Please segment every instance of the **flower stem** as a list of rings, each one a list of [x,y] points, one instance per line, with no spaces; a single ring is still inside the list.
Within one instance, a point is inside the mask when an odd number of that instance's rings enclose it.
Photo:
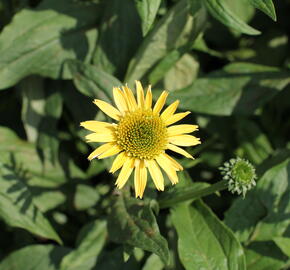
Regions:
[[[208,187],[198,188],[197,189],[194,185],[192,188],[189,187],[185,189],[181,194],[181,192],[176,194],[176,196],[165,197],[160,199],[159,201],[159,205],[160,209],[168,208],[169,207],[181,202],[189,200],[195,200],[222,190],[227,189],[228,185],[226,180],[222,180]]]

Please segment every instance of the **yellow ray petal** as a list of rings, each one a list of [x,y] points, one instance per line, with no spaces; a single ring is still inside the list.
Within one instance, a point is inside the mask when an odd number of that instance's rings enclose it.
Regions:
[[[142,198],[146,186],[147,178],[147,170],[144,163],[144,160],[136,160],[135,163],[135,170],[134,181],[135,191],[135,195],[136,199],[138,197]]]
[[[90,120],[92,121],[85,121],[80,123],[80,125],[88,130],[93,131],[98,133],[109,132],[114,129],[114,125],[110,123],[98,121]]]
[[[191,155],[183,149],[177,146],[172,144],[168,144],[167,147],[170,150],[180,154],[188,158],[195,159],[191,156],[193,155]]]
[[[113,173],[120,169],[123,165],[128,157],[126,156],[125,152],[123,152],[119,154],[115,159],[111,167],[110,172],[111,173]]]
[[[179,135],[186,133],[190,133],[197,130],[198,128],[198,126],[196,125],[182,124],[180,125],[174,125],[167,128],[168,134],[168,136],[172,136]]]
[[[168,161],[168,159],[163,155],[165,154],[161,154],[155,158],[157,162],[164,171],[165,171],[169,178],[172,183],[173,184],[179,183],[178,182],[178,177],[176,173],[176,171],[171,165]]]
[[[178,113],[173,115],[167,118],[168,119],[164,118],[164,119],[166,126],[170,125],[178,121],[179,121],[185,117],[189,114],[190,114],[190,111],[186,111],[188,112]]]
[[[152,105],[152,96],[151,85],[149,85],[147,91],[145,101],[145,109],[151,109]]]
[[[113,90],[113,94],[115,103],[120,112],[124,115],[125,112],[128,111],[128,108],[124,94],[119,88],[114,87]]]
[[[112,118],[116,120],[120,120],[119,119],[121,115],[119,111],[114,107],[108,103],[104,101],[96,99],[92,102],[96,105],[106,114]]]
[[[162,93],[155,104],[154,109],[153,107],[153,112],[159,114],[162,109],[164,105],[168,95],[168,92],[167,91],[163,91]]]
[[[169,137],[169,142],[176,145],[181,146],[193,146],[201,143],[199,138],[194,137],[196,136],[188,135],[179,135],[175,136]]]
[[[92,159],[99,157],[98,156],[106,151],[112,147],[112,143],[107,143],[105,144],[104,144],[100,146],[91,153],[88,157],[88,158],[91,162]]]
[[[148,160],[147,159],[146,164],[152,177],[152,179],[157,189],[163,191],[164,189],[164,179],[161,171],[159,167],[155,161],[153,160]]]
[[[178,171],[182,171],[183,169],[183,167],[174,159],[170,156],[165,153],[163,154],[165,158],[166,158],[168,163],[172,165],[170,166],[172,166]]]
[[[127,86],[123,86],[122,88],[125,94],[128,107],[130,111],[135,111],[138,107],[137,108],[137,103],[135,98],[131,89],[126,85]]]
[[[117,145],[113,145],[112,147],[100,155],[99,154],[98,159],[101,159],[106,158],[110,156],[112,156],[118,154],[121,150]]]
[[[128,179],[131,174],[134,167],[134,159],[127,157],[127,158],[123,166],[117,179],[115,184],[116,184],[119,189],[120,189],[124,186]]]
[[[101,133],[92,133],[90,134],[85,136],[85,137],[88,143],[89,142],[110,142],[115,141],[115,136],[114,138],[113,132],[109,131],[111,132]]]
[[[177,100],[170,105],[162,112],[161,117],[164,121],[165,120],[172,116],[175,112],[179,104],[179,100]]]
[[[135,81],[137,94],[138,107],[140,108],[144,108],[145,101],[144,98],[144,93],[142,85],[140,82],[141,81]]]

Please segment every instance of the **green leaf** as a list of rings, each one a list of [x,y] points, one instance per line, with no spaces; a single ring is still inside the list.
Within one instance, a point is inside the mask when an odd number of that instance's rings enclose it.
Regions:
[[[237,114],[250,115],[254,113],[256,109],[262,106],[290,83],[290,72],[280,70],[276,68],[246,63],[235,63],[227,65],[223,70],[214,72],[203,78],[196,79],[191,86],[179,90],[174,92],[168,97],[167,102],[169,104],[177,99],[180,100],[179,108],[190,110],[196,112],[217,115],[226,115]]]
[[[274,237],[274,239],[273,239],[276,244],[281,250],[282,252],[290,258],[290,238],[288,237]]]
[[[273,0],[248,0],[253,6],[259,9],[275,21],[276,21],[276,14],[274,5],[272,1]]]
[[[147,36],[146,35],[149,31],[151,27],[154,22],[156,16],[161,2],[161,0],[135,0],[138,12],[142,20],[142,28],[143,36]]]
[[[159,257],[155,254],[151,254],[146,261],[142,269],[143,270],[160,270],[164,269],[164,265]]]
[[[88,64],[77,61],[67,61],[66,64],[72,75],[74,83],[78,90],[83,94],[90,97],[95,98],[101,96],[105,94],[106,98],[112,99],[112,89],[117,86],[121,86],[122,84],[118,79],[111,75],[105,72],[99,68],[93,65]]]
[[[96,41],[97,31],[93,28],[95,23],[97,11],[96,5],[83,5],[80,3],[74,3],[68,0],[63,1],[53,0],[45,0],[35,10],[24,9],[15,15],[13,21],[8,25],[4,29],[0,36],[0,89],[7,88],[15,84],[21,79],[31,74],[36,74],[53,78],[69,78],[70,74],[63,71],[63,63],[65,59],[77,58],[84,61],[89,61]]]
[[[78,242],[78,247],[70,252],[70,253],[63,258],[60,269],[63,270],[80,270],[91,269],[95,264],[99,254],[104,246],[107,235],[106,222],[102,221],[95,221],[86,225],[82,230],[79,237]]]
[[[169,253],[167,242],[165,238],[161,236],[155,217],[149,205],[139,200],[131,198],[124,197],[121,195],[114,198],[114,203],[112,207],[108,222],[109,237],[110,237],[112,241],[119,243],[126,244],[146,250],[154,253],[160,257],[164,264],[168,265]]]
[[[100,199],[100,195],[95,188],[92,187],[87,185],[82,184],[78,184],[76,188],[76,191],[74,199],[74,205],[77,210],[85,210],[89,208],[94,206],[99,200]]]
[[[193,42],[203,28],[205,20],[205,13],[202,8],[197,10],[195,16],[190,15],[191,7],[189,2],[185,0],[181,0],[176,3],[156,25],[145,38],[136,55],[130,63],[125,79],[126,82],[131,83],[135,80],[140,79],[153,67],[161,60],[163,61],[160,68],[162,70],[158,72],[160,78],[161,71],[165,74],[178,59],[178,57],[174,57],[168,61],[166,60],[162,60],[169,52],[177,50],[181,55],[187,51],[188,44]]]
[[[225,1],[221,0],[205,0],[204,2],[206,7],[213,17],[214,17],[222,23],[229,27],[234,29],[240,32],[251,35],[257,35],[261,32],[251,27],[244,22],[235,14],[229,9]]]
[[[198,201],[193,203],[193,206],[183,203],[176,206],[172,211],[172,220],[178,235],[178,252],[181,261],[186,270],[212,269],[235,270],[245,269],[245,260],[243,250],[240,244],[233,234],[213,213],[206,205]]]
[[[0,216],[5,222],[11,226],[25,229],[44,238],[55,240],[59,243],[63,243],[48,221],[34,204],[32,196],[29,189],[24,183],[25,175],[25,171],[12,165],[7,165],[0,162]]]
[[[43,270],[58,270],[58,268],[61,258],[70,250],[66,248],[50,245],[30,245],[18,250],[11,253],[0,263],[0,270],[9,270],[7,269],[16,270],[36,270],[34,269]]]

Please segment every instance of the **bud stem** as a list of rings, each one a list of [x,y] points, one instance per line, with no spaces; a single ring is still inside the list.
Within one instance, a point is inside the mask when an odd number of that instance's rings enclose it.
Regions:
[[[160,209],[168,208],[169,207],[175,205],[178,203],[183,202],[189,200],[194,200],[199,199],[203,197],[223,190],[228,188],[228,184],[226,180],[222,180],[208,187],[200,189],[195,188],[197,187],[189,188],[181,194],[177,194],[176,196],[173,196],[170,198],[159,199],[159,205]]]

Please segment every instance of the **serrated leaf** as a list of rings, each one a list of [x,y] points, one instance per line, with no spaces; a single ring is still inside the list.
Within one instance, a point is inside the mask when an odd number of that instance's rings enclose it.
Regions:
[[[245,263],[245,259],[242,247],[234,235],[213,213],[206,205],[198,201],[191,206],[185,203],[177,205],[172,211],[172,220],[178,235],[178,252],[181,261],[186,270],[195,270],[206,269],[210,270],[214,269],[233,270],[237,270],[246,269]]]
[[[37,269],[42,270],[57,270],[62,257],[70,250],[67,248],[50,245],[31,245],[15,251],[9,254],[0,264],[0,270],[5,270],[9,269],[14,270],[33,270]]]
[[[143,249],[154,253],[160,257],[164,264],[168,265],[169,255],[168,245],[165,238],[161,235],[154,215],[149,205],[142,202],[136,199],[124,197],[122,195],[114,198],[114,203],[112,207],[108,222],[109,237],[115,242],[129,245]]]
[[[36,74],[53,78],[69,78],[71,75],[63,71],[63,64],[64,60],[77,58],[84,61],[89,61],[96,39],[96,29],[93,29],[97,12],[96,5],[83,5],[69,1],[45,0],[35,9],[24,9],[18,12],[14,17],[11,23],[5,27],[0,36],[0,89],[8,88],[16,83],[21,79],[31,74]]]
[[[145,38],[135,56],[130,63],[125,79],[126,82],[131,83],[137,79],[141,79],[144,75],[170,52],[177,49],[181,49],[181,55],[187,51],[181,48],[186,46],[191,40],[191,44],[195,38],[203,28],[205,20],[205,13],[203,9],[197,11],[194,17],[191,14],[191,6],[189,2],[185,0],[182,0],[177,2],[155,26]],[[164,74],[178,59],[173,58],[173,63],[170,61],[169,65],[166,65],[166,69],[161,63]]]
[[[187,109],[195,112],[216,115],[226,115],[237,114],[250,115],[254,113],[256,109],[263,105],[287,86],[290,82],[290,72],[271,67],[247,63],[235,63],[227,65],[223,70],[213,72],[206,76],[195,80],[192,85],[174,92],[168,96],[167,103],[169,104],[177,99],[181,100],[178,108]]]
[[[58,235],[52,227],[50,223],[36,206],[33,201],[32,195],[28,187],[24,183],[25,171],[20,170],[12,164],[11,165],[0,163],[0,216],[5,222],[11,226],[25,229],[36,235],[62,243],[62,242]]]
[[[161,0],[135,0],[138,12],[142,20],[142,28],[143,36],[147,36],[146,35],[149,31],[151,27],[154,22],[156,16],[161,2]]]
[[[250,3],[255,7],[259,9],[275,21],[276,21],[276,14],[274,5],[272,1],[273,0],[249,0]]]
[[[79,237],[78,241],[78,245],[76,249],[72,250],[69,254],[65,256],[61,262],[60,269],[63,270],[78,270],[91,269],[95,264],[99,254],[103,248],[106,238],[107,234],[106,223],[105,221],[95,221],[86,225],[82,230]]]
[[[112,91],[113,87],[117,87],[123,84],[116,78],[108,73],[93,65],[88,64],[77,61],[67,61],[66,64],[72,75],[74,83],[78,90],[85,95],[94,98],[98,97],[101,94],[105,94],[107,98],[112,99]]]
[[[222,23],[231,28],[235,29],[236,31],[251,35],[257,35],[261,32],[257,30],[248,25],[244,22],[235,14],[230,10],[225,1],[221,0],[205,0],[204,2],[206,7],[213,17],[214,17]]]

